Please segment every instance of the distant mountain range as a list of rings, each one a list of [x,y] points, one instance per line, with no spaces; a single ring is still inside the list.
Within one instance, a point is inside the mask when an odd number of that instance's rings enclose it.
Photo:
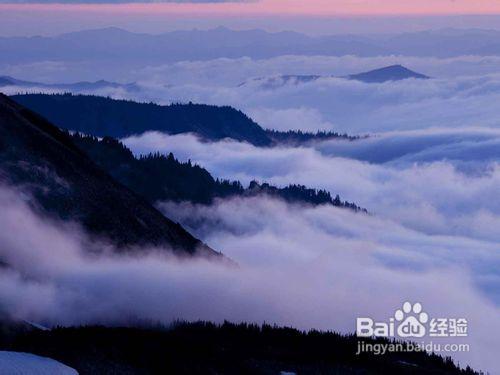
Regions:
[[[76,131],[101,137],[108,136],[119,138],[140,134],[149,131],[158,131],[170,134],[192,133],[208,140],[219,140],[227,138],[250,143],[257,146],[271,146],[275,144],[311,142],[316,139],[321,140],[335,138],[352,140],[357,138],[333,132],[322,133],[280,132],[265,130],[242,112],[228,106],[218,106],[198,104],[175,104],[164,106],[151,103],[139,103],[131,101],[119,100],[96,96],[64,94],[29,94],[11,96],[14,100],[40,114],[61,128]]]
[[[33,198],[31,205],[33,209],[56,219],[79,223],[92,235],[112,243],[121,248],[137,245],[165,246],[174,250],[181,254],[192,254],[197,253],[211,255],[217,254],[191,235],[178,224],[171,221],[150,205],[147,201],[118,182],[98,166],[79,148],[74,144],[69,136],[35,113],[16,103],[4,95],[0,94],[0,166],[2,182],[25,192]]]
[[[360,56],[385,56],[392,55],[450,57],[464,55],[500,55],[500,32],[492,30],[461,30],[449,29],[391,35],[335,35],[314,37],[294,32],[271,33],[261,30],[251,30],[237,31],[221,27],[211,30],[196,30],[176,31],[155,35],[135,33],[116,28],[110,28],[82,31],[51,37],[40,36],[28,37],[0,37],[0,63],[24,63],[38,61],[114,61],[120,64],[150,65],[186,60],[206,60],[224,57],[231,58],[248,57],[261,59],[285,55],[301,55],[314,56],[318,55],[335,56],[353,55]]]
[[[50,89],[73,92],[77,93],[80,92],[88,92],[103,89],[113,88],[114,89],[121,88],[127,91],[135,91],[139,90],[138,84],[133,83],[123,84],[101,80],[93,82],[89,82],[85,81],[72,83],[44,83],[20,80],[7,76],[0,76],[0,88],[4,87],[13,86],[23,88],[36,90],[37,88]]]
[[[381,83],[391,81],[398,81],[412,78],[415,79],[429,79],[430,77],[413,71],[401,65],[393,65],[361,73],[341,77],[316,75],[283,75],[268,77],[256,78],[240,84],[240,87],[251,83],[256,84],[265,89],[273,89],[292,84],[301,84],[315,81],[320,79],[333,78],[341,78],[369,83]]]

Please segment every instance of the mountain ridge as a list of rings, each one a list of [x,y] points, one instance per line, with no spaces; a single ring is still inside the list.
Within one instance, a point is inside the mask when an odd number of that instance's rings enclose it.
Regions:
[[[138,246],[165,247],[174,250],[178,255],[198,254],[216,255],[216,252],[191,235],[178,224],[167,218],[138,195],[114,180],[111,176],[101,169],[76,146],[66,134],[37,114],[0,93],[0,165],[2,180],[7,186],[13,186],[27,192],[32,198],[30,205],[35,211],[54,219],[79,223],[92,237],[109,242],[123,250]]]
[[[16,101],[42,115],[61,128],[101,137],[108,136],[120,138],[141,134],[148,131],[157,131],[172,135],[186,133],[193,133],[205,140],[213,141],[222,140],[228,138],[242,142],[247,142],[255,146],[262,147],[272,146],[278,144],[286,144],[289,140],[294,143],[309,142],[315,140],[315,134],[311,133],[289,132],[279,132],[266,130],[241,111],[229,106],[220,106],[190,103],[182,104],[159,105],[154,103],[141,103],[128,100],[119,100],[99,96],[87,95],[57,94],[26,94],[10,96]],[[335,138],[353,140],[358,138],[329,131],[318,136],[320,140]],[[80,113],[75,119],[74,113]]]
[[[0,37],[0,55],[4,63],[16,63],[42,61],[118,61],[122,64],[163,64],[168,62],[224,58],[240,58],[245,56],[256,59],[263,59],[286,55],[322,56],[342,56],[353,55],[363,57],[385,56],[452,57],[467,55],[500,55],[500,32],[496,31],[458,30],[454,32],[442,30],[384,35],[363,35],[343,34],[314,36],[293,32],[282,32],[272,33],[258,29],[248,30],[233,30],[225,28],[219,28],[207,30],[179,30],[156,34],[136,33],[116,28],[86,30],[54,36],[20,37]]]
[[[152,204],[165,201],[188,202],[195,204],[212,204],[216,199],[239,197],[267,196],[298,204],[307,204],[315,206],[325,204],[363,212],[367,211],[353,203],[342,201],[338,195],[333,198],[328,191],[313,189],[300,185],[290,185],[283,187],[276,187],[264,182],[252,181],[246,189],[239,181],[221,180],[215,179],[206,169],[190,162],[182,163],[176,159],[172,153],[168,155],[157,153],[135,157],[131,151],[118,140],[108,137],[100,139],[93,136],[83,135],[77,133],[70,135],[76,145],[90,156],[94,162],[123,184],[148,200]]]

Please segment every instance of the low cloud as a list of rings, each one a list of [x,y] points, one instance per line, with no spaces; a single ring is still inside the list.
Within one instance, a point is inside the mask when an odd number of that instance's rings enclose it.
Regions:
[[[172,151],[181,159],[188,158],[206,167],[215,175],[247,182],[253,179],[268,181],[281,186],[291,183],[300,183],[311,187],[324,188],[369,209],[371,215],[358,214],[328,206],[313,208],[296,207],[264,199],[246,199],[220,202],[211,207],[160,203],[159,207],[168,215],[181,222],[211,245],[241,263],[261,266],[279,274],[279,268],[292,277],[281,281],[303,292],[305,303],[313,311],[330,311],[328,307],[307,298],[308,293],[321,289],[319,284],[330,285],[335,289],[324,292],[339,301],[337,292],[356,300],[336,305],[333,313],[339,320],[347,307],[357,314],[372,305],[383,309],[396,303],[389,296],[409,294],[416,300],[420,298],[442,309],[452,309],[461,300],[458,296],[465,280],[480,298],[485,298],[496,310],[500,304],[499,243],[500,208],[497,197],[500,184],[500,168],[497,157],[475,162],[473,170],[462,170],[466,166],[453,160],[424,160],[417,163],[406,161],[440,148],[440,154],[451,148],[450,156],[457,155],[456,148],[464,147],[462,162],[475,160],[469,148],[475,141],[479,145],[497,139],[498,133],[492,129],[455,131],[448,129],[434,129],[429,131],[403,132],[382,135],[362,142],[330,141],[312,147],[263,149],[231,141],[205,143],[190,135],[169,136],[156,133],[126,139],[125,143],[138,153],[153,151]],[[420,294],[416,290],[429,281],[433,285],[446,286],[447,291],[425,290]],[[296,275],[301,264],[307,267],[305,279],[319,282],[313,286]],[[390,154],[391,158],[369,162],[355,158],[379,159],[378,152]],[[437,295],[449,297],[456,294],[457,301],[446,300],[438,301]],[[434,272],[445,276],[446,280],[434,280]],[[480,341],[489,342],[489,334],[485,332]],[[418,145],[409,151],[407,143]],[[349,157],[337,155],[350,152]],[[310,310],[306,316],[315,315]]]
[[[187,61],[152,67],[135,66],[127,67],[125,61],[121,67],[104,63],[94,66],[89,62],[72,62],[64,69],[60,69],[61,63],[46,63],[0,67],[2,73],[20,78],[50,82],[106,79],[124,82],[137,81],[140,90],[107,89],[86,92],[113,97],[166,104],[174,102],[195,102],[222,105],[231,105],[255,117],[263,126],[278,129],[296,129],[300,126],[305,130],[331,130],[356,134],[436,128],[461,128],[465,127],[498,128],[499,124],[500,79],[499,58],[466,56],[452,59],[427,59],[392,56],[372,58],[346,57],[325,57],[284,56],[272,59],[259,60],[247,58],[204,61]],[[254,81],[250,78],[275,76],[282,74],[317,74],[327,76],[341,76],[384,66],[400,62],[412,69],[434,77],[430,80],[408,80],[378,84],[370,84],[336,78],[326,78],[302,84],[288,84],[272,89],[266,89],[260,81]],[[30,88],[6,87],[2,91],[9,93],[28,91],[46,91],[37,87]],[[246,80],[247,84],[238,86]]]
[[[0,231],[0,258],[12,268],[0,270],[0,298],[2,309],[13,317],[51,324],[71,325],[85,323],[124,324],[129,319],[152,319],[168,323],[175,319],[197,320],[265,322],[292,325],[302,329],[313,328],[353,332],[356,316],[370,316],[377,319],[388,319],[405,300],[420,301],[431,316],[465,316],[469,321],[470,336],[462,341],[471,344],[471,352],[458,355],[461,364],[469,363],[480,369],[495,369],[494,354],[499,342],[491,333],[498,329],[498,310],[477,288],[477,278],[459,258],[467,260],[478,254],[493,256],[494,252],[486,245],[448,237],[429,236],[406,229],[390,221],[327,206],[312,208],[297,207],[265,198],[238,199],[218,202],[211,207],[203,206],[160,204],[161,210],[188,224],[201,220],[202,226],[193,225],[192,229],[205,240],[238,262],[239,268],[198,259],[180,261],[154,250],[137,249],[136,256],[88,255],[85,246],[85,235],[75,229],[70,230],[33,214],[15,193],[2,189],[0,195],[3,209],[0,213],[0,222],[5,230]]]
[[[311,147],[291,148],[286,147],[263,149],[248,144],[229,141],[205,143],[190,135],[170,136],[158,133],[147,133],[142,136],[128,138],[123,141],[137,154],[159,151],[172,152],[183,161],[189,159],[207,168],[214,176],[239,180],[247,184],[254,179],[283,186],[294,182],[340,194],[342,198],[352,201],[379,216],[390,218],[412,228],[431,234],[450,234],[488,240],[500,240],[496,227],[500,213],[500,206],[496,195],[500,186],[500,168],[498,161],[498,148],[493,147],[494,154],[489,158],[482,159],[487,152],[486,144],[497,141],[498,136],[496,131],[470,132],[434,131],[415,133],[398,133],[358,142],[332,141]],[[470,150],[485,148],[484,153],[476,155]],[[426,158],[434,152],[438,155],[436,159]],[[453,160],[458,155],[463,159]],[[409,145],[415,147],[411,151]]]
[[[237,268],[201,259],[179,260],[166,254],[165,249],[137,249],[136,255],[116,256],[107,247],[99,254],[88,255],[88,238],[78,227],[49,221],[32,213],[20,196],[5,188],[0,189],[0,259],[11,267],[0,269],[0,308],[12,316],[46,324],[125,323],[130,319],[152,319],[167,323],[177,319],[196,320],[266,322],[298,327],[353,332],[358,315],[386,321],[405,300],[421,302],[430,316],[468,318],[470,336],[461,342],[469,343],[472,351],[455,356],[462,363],[493,372],[500,371],[497,359],[500,304],[500,202],[497,195],[500,190],[500,57],[465,56],[449,59],[384,56],[372,58],[283,56],[271,59],[219,59],[208,61],[186,61],[150,67],[145,62],[115,64],[54,61],[0,66],[1,72],[17,78],[48,82],[94,80],[137,81],[141,90],[134,92],[112,89],[88,92],[112,97],[164,103],[189,101],[233,106],[244,111],[265,127],[276,129],[329,130],[372,136],[355,142],[327,141],[304,147],[257,148],[248,144],[229,141],[206,143],[191,135],[148,134],[123,140],[135,153],[172,152],[182,160],[190,159],[208,169],[214,176],[249,182],[254,179],[282,186],[295,183],[328,190],[369,210],[370,216],[328,206],[304,207],[260,197],[216,201],[212,206],[158,202],[157,207],[213,247],[239,263]],[[342,76],[393,64],[402,64],[434,79],[369,84],[331,77],[303,84],[289,84],[270,90],[250,78],[297,74]],[[9,87],[1,89],[13,94],[27,88]],[[47,91],[34,86],[28,91]]]
[[[410,131],[396,131],[373,134],[369,137],[355,142],[339,142],[335,140],[327,141],[315,144],[314,147],[322,153],[326,155],[350,158],[377,164],[388,164],[396,166],[410,165],[416,163],[426,163],[446,160],[457,166],[465,167],[470,166],[476,169],[469,168],[470,172],[482,173],[485,165],[500,160],[500,129],[475,127],[471,128],[451,129],[441,128]]]
[[[470,320],[471,352],[460,360],[481,369],[499,370],[493,359],[499,341],[490,333],[498,329],[500,277],[499,231],[500,223],[500,135],[498,129],[500,86],[498,58],[464,57],[444,60],[385,57],[371,59],[286,56],[270,60],[222,59],[206,62],[184,62],[134,71],[142,88],[139,92],[111,91],[106,95],[162,103],[191,101],[218,104],[230,104],[249,113],[264,126],[279,129],[327,129],[357,134],[371,133],[369,138],[353,142],[330,140],[305,147],[256,148],[248,144],[229,141],[202,143],[195,136],[149,133],[123,140],[137,154],[157,151],[174,153],[178,158],[199,163],[217,177],[237,179],[247,184],[252,178],[282,186],[293,183],[326,189],[369,210],[371,216],[331,207],[299,207],[264,198],[225,200],[208,207],[158,202],[159,209],[185,225],[206,242],[238,262],[240,269],[200,260],[182,262],[150,250],[140,257],[117,258],[106,254],[93,258],[85,255],[85,235],[76,229],[62,230],[37,217],[8,192],[2,191],[1,223],[6,230],[0,232],[0,254],[14,269],[1,271],[0,298],[10,313],[16,316],[62,324],[89,322],[114,322],[129,316],[167,321],[177,318],[266,322],[351,332],[356,316],[366,315],[385,320],[404,300],[421,301],[430,314],[445,316],[465,316]],[[267,90],[254,83],[237,87],[246,78],[280,74],[346,74],[399,62],[437,79],[368,84],[335,78]]]

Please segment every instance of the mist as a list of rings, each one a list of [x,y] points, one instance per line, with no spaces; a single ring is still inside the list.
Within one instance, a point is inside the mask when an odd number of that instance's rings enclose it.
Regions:
[[[181,160],[189,159],[208,169],[215,176],[230,179],[236,179],[248,184],[252,180],[265,181],[281,186],[296,183],[327,190],[359,205],[378,215],[390,217],[416,229],[442,234],[451,233],[499,239],[494,224],[488,225],[486,220],[483,225],[470,225],[478,217],[492,214],[495,218],[500,212],[496,197],[500,182],[497,150],[489,159],[481,160],[472,153],[465,157],[466,152],[476,148],[484,149],[489,142],[495,145],[496,133],[445,133],[401,134],[387,135],[377,138],[351,142],[347,141],[330,141],[311,147],[286,147],[262,149],[248,144],[229,141],[209,143],[199,141],[194,135],[184,135],[170,136],[154,132],[124,139],[124,143],[138,155],[155,151],[172,152]],[[366,158],[376,160],[387,158],[388,162],[382,163],[362,160]],[[410,143],[421,145],[412,151],[406,146]],[[434,151],[440,160],[428,158]],[[452,160],[457,153],[462,159]]]
[[[176,259],[166,249],[140,248],[118,257],[109,246],[92,242],[76,224],[51,221],[32,212],[25,197],[6,187],[0,188],[0,260],[9,266],[0,269],[0,307],[12,317],[50,325],[103,324],[125,324],[137,320],[153,320],[167,324],[176,319],[268,323],[353,333],[356,317],[367,316],[386,321],[404,301],[420,302],[431,316],[468,318],[470,333],[464,342],[471,344],[471,352],[457,354],[456,359],[477,369],[500,371],[495,356],[500,341],[492,332],[499,331],[500,295],[500,200],[500,130],[500,72],[499,57],[465,56],[444,59],[391,56],[371,57],[282,56],[270,59],[218,59],[207,61],[187,61],[144,67],[93,65],[87,61],[67,62],[49,61],[1,66],[2,72],[19,78],[53,82],[107,78],[122,82],[137,81],[140,90],[106,89],[86,93],[165,104],[188,101],[233,106],[244,111],[266,129],[325,130],[370,135],[355,141],[331,140],[295,147],[260,148],[229,140],[206,142],[189,133],[175,136],[151,132],[122,140],[137,155],[159,151],[203,166],[215,177],[239,180],[247,185],[252,179],[277,185],[302,184],[312,188],[325,189],[368,210],[369,215],[329,206],[300,206],[265,197],[219,200],[208,206],[157,201],[158,209],[235,262],[237,266],[200,259]],[[397,63],[433,77],[429,79],[367,84],[337,77]],[[328,76],[305,84],[288,84],[269,90],[258,79],[283,74],[316,74]],[[7,94],[28,90],[20,87],[5,87]],[[27,91],[48,91],[34,86]]]
[[[353,333],[356,315],[387,319],[405,300],[420,301],[430,314],[442,316],[464,316],[469,319],[471,352],[457,356],[461,364],[470,363],[479,368],[495,368],[492,359],[499,338],[488,335],[496,329],[498,308],[479,291],[471,271],[460,261],[450,262],[451,251],[460,260],[480,254],[487,261],[494,252],[487,246],[446,237],[430,237],[410,231],[389,221],[332,207],[300,207],[265,198],[240,199],[217,202],[212,207],[202,206],[159,204],[163,211],[188,225],[199,218],[206,224],[194,229],[203,239],[238,263],[237,267],[204,259],[178,260],[161,249],[136,249],[132,255],[113,256],[108,247],[99,255],[87,253],[85,234],[78,228],[51,221],[34,214],[17,194],[4,188],[0,191],[1,210],[0,257],[9,266],[0,272],[0,298],[3,310],[12,317],[50,325],[101,324],[124,324],[133,319],[153,320],[167,324],[177,319],[192,320],[264,322]]]
[[[243,111],[259,123],[262,127],[281,130],[300,129],[308,131],[329,130],[358,135],[382,132],[440,128],[498,128],[500,75],[498,57],[486,57],[470,56],[446,59],[401,57],[393,56],[373,58],[345,57],[326,57],[284,56],[272,59],[256,60],[250,58],[181,62],[164,65],[133,69],[126,77],[116,77],[121,82],[136,81],[139,89],[131,91],[110,88],[82,92],[98,95],[164,104],[176,102],[194,102],[218,105],[230,105]],[[29,79],[20,72],[29,72],[31,79],[47,82],[75,81],[83,79],[81,71],[90,71],[97,76],[88,79],[109,79],[120,70],[104,66],[89,68],[84,61],[76,64],[80,70],[72,73],[72,67],[58,62],[43,63],[5,67],[2,71],[15,77]],[[410,79],[402,81],[371,84],[332,77],[338,77],[397,63],[432,77],[429,81]],[[265,88],[265,78],[282,74],[318,74],[326,77],[308,83],[296,84],[290,83],[271,89]],[[57,92],[35,86],[30,88],[10,86],[1,89],[7,93],[30,92]],[[74,74],[73,80],[63,77]]]

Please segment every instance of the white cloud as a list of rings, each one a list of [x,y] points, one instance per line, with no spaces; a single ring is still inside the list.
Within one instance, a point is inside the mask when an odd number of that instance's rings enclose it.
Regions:
[[[328,131],[336,127],[332,124],[323,120],[320,112],[316,109],[306,108],[302,107],[300,108],[294,108],[273,110],[266,108],[249,110],[247,113],[251,118],[264,128],[284,131],[291,130],[295,130],[310,131],[314,132],[320,130]]]
[[[159,205],[169,215],[188,225],[196,218],[202,218],[205,226],[193,228],[203,239],[241,263],[238,270],[200,260],[183,263],[154,254],[132,259],[105,256],[97,261],[81,255],[81,235],[71,231],[62,232],[32,216],[20,205],[10,202],[0,214],[11,227],[21,217],[30,231],[30,236],[10,236],[27,229],[16,226],[0,233],[1,254],[15,264],[17,272],[3,273],[0,292],[15,314],[71,323],[135,315],[162,320],[177,318],[195,319],[271,321],[306,328],[311,327],[352,331],[355,316],[368,313],[383,319],[405,299],[421,300],[432,313],[466,315],[471,319],[473,347],[468,360],[479,368],[495,368],[489,352],[498,347],[498,338],[490,335],[497,323],[500,283],[499,227],[500,223],[500,135],[499,131],[500,71],[497,57],[462,57],[450,60],[385,57],[366,59],[351,57],[336,58],[287,56],[269,60],[223,59],[205,62],[184,62],[157,67],[137,68],[134,73],[144,89],[138,93],[106,92],[111,96],[160,102],[187,101],[232,105],[248,112],[264,126],[280,129],[328,129],[351,133],[372,133],[370,138],[354,142],[328,141],[308,147],[257,148],[247,144],[228,141],[212,143],[201,142],[191,135],[166,136],[155,132],[124,140],[137,153],[153,151],[173,152],[180,160],[192,159],[208,169],[214,176],[248,181],[255,179],[281,185],[296,183],[329,190],[368,209],[373,215],[362,215],[330,207],[298,208],[274,200],[254,199],[223,201],[209,207],[165,204]],[[252,77],[282,74],[346,74],[391,64],[400,62],[422,73],[442,78],[424,81],[411,80],[373,85],[333,78],[266,91],[255,82],[238,88],[237,84]],[[46,262],[57,253],[56,262]],[[27,282],[25,273],[37,282]]]
[[[252,198],[218,202],[213,207],[163,204],[161,208],[183,222],[203,219],[204,227],[196,229],[209,243],[224,251],[239,263],[237,267],[196,259],[183,261],[139,248],[137,255],[115,256],[109,254],[89,255],[85,251],[85,236],[77,231],[35,216],[14,194],[2,188],[0,195],[3,209],[0,213],[0,222],[5,230],[0,232],[0,257],[12,267],[0,272],[0,297],[3,309],[15,317],[53,324],[107,323],[126,322],[127,318],[153,319],[168,322],[178,318],[190,320],[205,319],[219,322],[223,320],[277,323],[302,328],[314,328],[352,332],[356,316],[368,315],[378,319],[388,319],[404,300],[420,301],[433,316],[464,316],[469,319],[470,335],[464,342],[471,344],[471,352],[457,357],[462,364],[469,363],[480,369],[495,369],[494,354],[499,338],[490,334],[498,328],[498,309],[477,290],[477,283],[483,282],[467,262],[481,253],[482,261],[499,264],[490,243],[443,236],[430,236],[406,229],[393,222],[332,207],[304,208],[290,206],[278,201]]]
[[[254,59],[246,57],[237,59],[221,58],[208,61],[186,61],[138,69],[134,72],[145,80],[181,85],[188,83],[193,83],[207,85],[234,86],[253,78],[281,75],[308,75],[343,76],[379,68],[395,64],[402,64],[411,69],[435,78],[456,78],[462,76],[481,76],[491,74],[500,73],[499,63],[500,57],[494,56],[466,56],[444,59],[428,57],[423,58],[402,56],[391,56],[369,57],[347,56],[338,57],[328,56],[281,56],[276,58],[264,59]]]
[[[451,59],[429,59],[388,56],[375,58],[343,57],[325,57],[284,56],[273,59],[257,60],[247,58],[204,61],[188,61],[150,67],[100,66],[94,67],[88,62],[71,63],[63,70],[57,71],[53,69],[61,64],[48,62],[26,66],[3,66],[1,72],[22,78],[50,82],[74,80],[103,78],[125,82],[137,80],[141,89],[130,93],[123,90],[107,90],[94,93],[115,97],[163,103],[190,101],[221,105],[231,105],[255,116],[264,126],[296,128],[303,122],[304,129],[315,130],[329,128],[336,131],[358,134],[398,130],[411,130],[438,127],[456,128],[467,127],[483,127],[498,128],[500,115],[498,103],[500,99],[500,71],[497,57],[462,57]],[[251,82],[242,86],[237,85],[252,78],[272,76],[283,74],[313,74],[341,76],[395,63],[402,63],[415,70],[436,77],[430,80],[409,80],[379,84],[368,84],[336,78],[327,78],[303,84],[290,84],[271,90],[262,88],[259,82]],[[9,94],[26,89],[8,88]]]
[[[213,143],[199,142],[196,137],[189,135],[170,136],[158,133],[147,133],[139,137],[131,137],[123,141],[137,154],[155,151],[172,152],[182,160],[190,159],[207,168],[214,176],[239,180],[247,183],[253,179],[270,182],[281,186],[293,183],[298,183],[339,193],[342,198],[354,202],[379,216],[390,218],[410,227],[431,234],[438,233],[460,235],[499,241],[500,237],[494,228],[500,214],[500,207],[497,196],[500,185],[500,168],[497,155],[480,163],[471,155],[469,160],[465,156],[474,140],[481,146],[498,136],[496,131],[470,132],[430,131],[419,134],[411,133],[399,133],[383,136],[379,139],[355,142],[341,141],[330,141],[312,148],[258,148],[248,144],[228,141]],[[440,158],[415,164],[412,155],[417,162],[424,149],[440,149],[439,156],[445,156],[450,144],[466,147],[462,153],[451,147],[453,153],[461,155],[465,164],[459,163],[460,169],[450,162],[439,161]],[[375,164],[353,159],[353,157],[378,159],[390,154],[397,162],[385,164]],[[422,144],[407,154],[407,143]]]
[[[116,97],[164,103],[190,101],[233,106],[248,113],[263,126],[278,129],[334,130],[354,134],[372,133],[370,138],[354,142],[330,141],[302,148],[257,148],[247,144],[232,142],[203,143],[191,135],[167,136],[155,132],[124,140],[137,153],[153,151],[173,152],[179,159],[196,161],[216,176],[246,182],[255,179],[281,185],[296,183],[331,191],[368,209],[374,215],[364,215],[329,207],[298,207],[267,199],[238,199],[218,202],[211,206],[159,204],[166,214],[191,227],[200,237],[238,262],[239,269],[200,260],[180,261],[153,251],[140,257],[116,257],[106,253],[97,257],[85,256],[86,236],[74,228],[66,228],[33,215],[10,191],[0,190],[0,257],[13,266],[13,270],[0,270],[0,300],[13,316],[62,324],[117,321],[130,316],[169,322],[175,318],[267,322],[352,332],[356,315],[368,315],[385,320],[404,300],[421,301],[429,313],[445,316],[465,316],[470,320],[471,352],[461,359],[479,369],[499,370],[495,355],[499,344],[497,332],[500,298],[500,202],[497,195],[500,190],[500,58],[467,56],[445,59],[386,56],[372,58],[284,56],[260,61],[248,58],[182,62],[150,67],[117,64],[93,66],[90,62],[42,62],[28,65],[2,66],[1,72],[19,78],[51,82],[106,79],[127,82],[137,79],[142,91],[107,90],[94,93]],[[367,84],[335,78],[266,90],[255,81],[243,86],[237,85],[252,78],[286,74],[346,75],[392,64],[402,64],[436,79]],[[11,94],[20,90],[10,87]]]

